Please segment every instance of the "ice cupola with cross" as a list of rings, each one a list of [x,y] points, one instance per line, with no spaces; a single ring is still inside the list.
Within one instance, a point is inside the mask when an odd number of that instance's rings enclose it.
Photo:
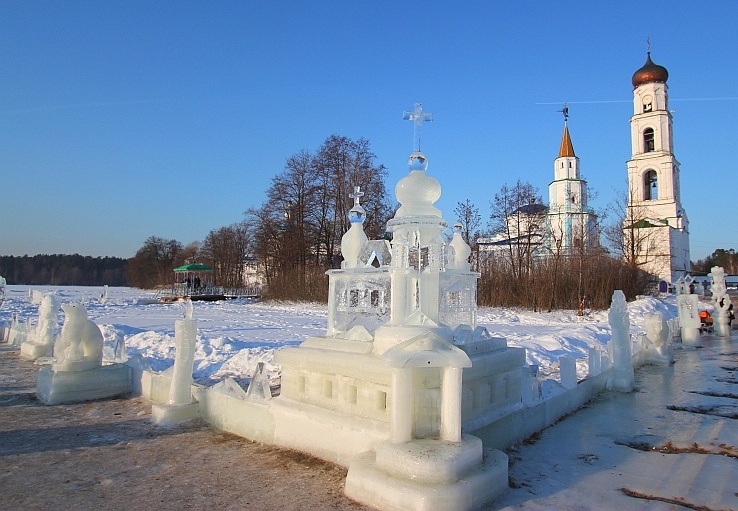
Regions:
[[[409,173],[396,184],[395,192],[397,201],[400,205],[394,216],[387,224],[387,232],[392,234],[392,240],[369,240],[363,230],[366,213],[361,204],[362,192],[358,186],[350,196],[355,201],[349,215],[351,226],[340,242],[343,261],[340,269],[329,271],[329,303],[328,336],[374,336],[373,351],[380,355],[400,339],[405,340],[416,333],[419,327],[432,330],[451,343],[455,332],[466,337],[476,328],[476,281],[479,275],[470,271],[468,260],[471,250],[461,236],[458,226],[450,240],[447,235],[448,225],[434,204],[440,198],[441,188],[438,180],[427,174],[428,159],[420,149],[422,123],[432,121],[431,113],[423,112],[421,104],[416,104],[414,110],[405,112],[404,118],[413,122],[414,128],[413,150],[408,159]]]
[[[441,197],[441,187],[437,179],[427,174],[428,159],[420,148],[422,124],[432,120],[432,115],[423,112],[421,104],[416,104],[414,110],[405,112],[404,118],[414,123],[414,148],[408,160],[409,174],[397,183],[395,191],[396,198],[400,206],[394,216],[387,224],[387,231],[392,234],[391,293],[390,322],[378,329],[375,336],[375,351],[381,354],[399,339],[414,335],[421,326],[450,341],[454,338],[451,329],[458,328],[472,330],[476,327],[476,273],[471,272],[467,261],[470,251],[457,228],[451,241],[447,242],[444,235],[448,225],[434,204]]]

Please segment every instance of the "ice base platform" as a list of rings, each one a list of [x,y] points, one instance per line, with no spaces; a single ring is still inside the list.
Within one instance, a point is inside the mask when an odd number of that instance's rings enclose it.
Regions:
[[[502,451],[484,448],[480,439],[470,435],[463,435],[461,442],[446,442],[435,440],[415,440],[401,444],[384,444],[378,447],[376,452],[366,452],[356,457],[349,467],[345,488],[345,495],[361,503],[382,509],[424,511],[471,510],[476,509],[502,495],[508,488],[508,458]]]
[[[199,416],[199,403],[195,401],[182,405],[166,404],[153,404],[152,409],[152,420],[154,424],[161,425],[172,425],[193,420]]]
[[[50,365],[40,369],[36,391],[37,397],[42,403],[50,405],[88,401],[127,395],[131,393],[132,383],[131,368],[124,364],[111,364],[84,371],[54,371]]]
[[[42,357],[49,356],[52,350],[52,346],[27,341],[22,343],[20,347],[21,349],[20,354],[23,359],[34,361]]]

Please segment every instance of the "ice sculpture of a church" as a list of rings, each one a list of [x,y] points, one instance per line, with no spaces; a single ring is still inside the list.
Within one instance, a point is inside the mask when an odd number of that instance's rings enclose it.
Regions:
[[[350,216],[351,226],[342,239],[343,267],[329,271],[329,307],[327,335],[309,338],[298,347],[280,350],[275,357],[282,367],[281,396],[269,402],[275,443],[309,452],[349,467],[345,493],[356,500],[384,509],[474,509],[507,489],[507,456],[499,450],[485,449],[480,438],[462,432],[462,424],[484,425],[486,417],[521,402],[521,369],[525,362],[524,349],[508,348],[504,339],[491,337],[486,329],[476,326],[476,283],[479,275],[471,270],[467,260],[471,251],[456,227],[452,240],[445,242],[443,234],[448,225],[434,205],[442,193],[438,181],[426,173],[428,161],[419,146],[420,124],[429,118],[418,103],[405,117],[415,122],[415,147],[409,158],[409,174],[398,182],[395,192],[400,207],[387,225],[393,241],[367,239],[362,226],[366,214],[360,203],[361,191],[356,188]]]

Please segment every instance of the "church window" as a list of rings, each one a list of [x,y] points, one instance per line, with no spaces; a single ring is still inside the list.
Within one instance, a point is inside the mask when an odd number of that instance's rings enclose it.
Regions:
[[[654,200],[658,199],[658,180],[656,172],[653,170],[648,170],[644,175],[644,200]]]
[[[646,128],[643,133],[644,152],[652,152],[655,150],[654,135],[654,130],[651,128]]]

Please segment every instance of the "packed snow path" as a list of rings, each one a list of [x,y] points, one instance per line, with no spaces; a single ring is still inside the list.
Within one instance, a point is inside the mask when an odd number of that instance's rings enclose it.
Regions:
[[[540,436],[508,451],[511,459],[510,476],[511,490],[495,508],[537,510],[563,509],[574,510],[608,510],[647,509],[651,510],[698,509],[703,511],[738,510],[738,332],[729,341],[710,336],[702,336],[702,347],[677,349],[675,364],[670,367],[644,366],[636,371],[636,391],[625,394],[607,392],[578,412],[544,431]]]
[[[284,511],[298,509],[368,511],[366,507],[352,501],[342,493],[347,469],[292,451],[263,445],[217,430],[201,421],[176,426],[158,427],[151,424],[151,403],[141,397],[49,406],[40,404],[34,395],[38,366],[20,358],[17,349],[0,343],[0,487],[2,491],[0,510],[99,510],[122,511],[138,510],[179,511],[186,509],[219,511],[228,510]]]

